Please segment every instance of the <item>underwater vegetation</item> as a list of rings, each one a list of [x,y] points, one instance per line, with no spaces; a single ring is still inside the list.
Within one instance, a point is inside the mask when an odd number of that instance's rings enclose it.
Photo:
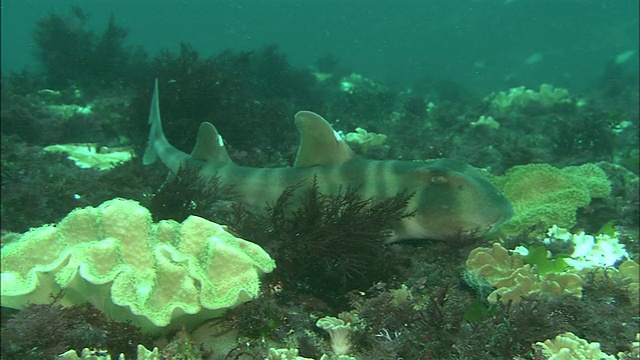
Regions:
[[[187,167],[183,166],[174,174],[170,174],[164,183],[154,193],[149,206],[155,220],[170,219],[182,221],[190,215],[194,215],[209,219],[228,222],[233,210],[230,205],[236,197],[232,187],[220,185],[218,176],[208,180],[198,177],[198,167]]]
[[[385,280],[393,273],[383,242],[388,239],[394,223],[404,218],[412,216],[412,212],[406,206],[412,194],[401,193],[391,198],[379,200],[362,197],[357,188],[347,188],[332,196],[321,193],[316,181],[304,192],[298,201],[294,197],[297,187],[291,187],[285,190],[275,203],[268,206],[266,218],[258,219],[257,223],[262,225],[263,236],[278,254],[276,258],[278,268],[273,276],[283,283],[302,293],[310,293],[340,310],[340,304],[345,304],[341,296],[348,291],[369,286],[372,282]],[[233,225],[242,233],[243,223]],[[256,222],[255,217],[249,217],[242,220]],[[255,225],[246,228],[256,229]]]
[[[165,50],[156,55],[149,65],[153,75],[161,79],[162,92],[160,98],[162,106],[163,126],[169,141],[180,149],[192,148],[192,135],[196,133],[201,122],[209,121],[214,124],[231,148],[237,150],[238,155],[235,160],[246,165],[260,163],[263,157],[273,162],[279,161],[283,156],[293,158],[293,150],[287,145],[295,142],[297,136],[288,120],[301,108],[313,109],[321,107],[323,97],[315,85],[315,80],[310,73],[291,67],[275,45],[267,46],[257,51],[236,53],[231,50],[203,59],[189,44],[182,44],[178,54]],[[130,118],[148,118],[148,101],[151,95],[148,82],[140,85],[131,107]],[[126,124],[135,138],[136,143],[144,144],[147,136],[146,124],[136,122],[131,124]]]
[[[620,359],[638,359],[638,206],[638,78],[611,63],[590,89],[561,88],[548,84],[498,89],[484,94],[460,84],[427,76],[405,90],[341,69],[337,56],[327,55],[317,60],[317,72],[292,66],[276,44],[245,52],[225,51],[205,57],[185,42],[178,50],[146,54],[127,44],[127,31],[111,19],[101,34],[87,30],[87,14],[76,6],[66,15],[52,14],[35,24],[34,41],[42,72],[5,75],[2,80],[1,210],[3,287],[2,359],[49,359],[70,349],[88,348],[134,358],[137,344],[158,348],[163,359],[279,359],[294,356],[336,359],[547,359],[560,352],[587,357],[582,351],[592,349],[597,358],[613,355]],[[209,120],[219,129],[235,163],[258,167],[289,166],[293,161],[299,137],[290,120],[296,111],[307,109],[326,115],[360,155],[383,159],[421,160],[446,157],[464,160],[479,168],[511,200],[516,210],[515,218],[494,236],[458,241],[416,240],[384,245],[392,222],[411,215],[406,192],[380,201],[363,197],[355,186],[330,196],[314,186],[304,190],[287,189],[274,204],[265,204],[266,216],[254,215],[235,202],[233,190],[197,177],[197,165],[168,175],[161,166],[142,167],[141,155],[147,140],[147,121],[153,81],[156,76],[162,84],[161,100],[164,130],[170,143],[190,151],[200,123]],[[15,265],[24,273],[41,271],[44,256],[68,252],[70,262],[60,262],[58,281],[79,268],[71,265],[91,259],[96,270],[134,273],[132,288],[151,291],[167,290],[147,303],[138,298],[140,309],[171,308],[170,296],[201,300],[203,288],[218,289],[221,284],[251,285],[227,312],[199,314],[200,325],[181,320],[148,336],[149,328],[113,321],[111,312],[85,304],[65,304],[57,288],[38,292],[41,302],[7,310],[8,269]],[[119,236],[92,238],[64,249],[41,245],[17,263],[7,257],[17,240],[45,231],[59,233],[66,225],[51,226],[69,215],[107,209],[116,197],[137,201],[135,210],[122,210],[124,220],[135,221],[143,211],[145,224],[175,235],[196,216],[235,240],[216,244],[227,251],[223,257],[201,243],[178,241],[176,236],[161,244],[140,236],[125,244],[124,234],[143,231],[145,226],[121,226]],[[97,164],[83,169],[65,153],[44,151],[46,146],[66,147],[88,143],[86,154]],[[259,272],[244,259],[248,248],[275,261],[275,268]],[[113,167],[100,167],[109,148],[126,150],[134,157]],[[579,270],[568,265],[602,261]],[[220,260],[205,277],[200,270]],[[152,268],[160,286],[150,287]],[[148,264],[132,263],[135,258],[145,258]],[[261,277],[237,277],[264,272]],[[107,295],[95,301],[112,302]],[[67,296],[77,300],[70,286]]]
[[[46,74],[46,84],[55,88],[73,85],[83,86],[98,83],[107,88],[112,86],[123,85],[139,78],[141,74],[137,71],[145,69],[139,66],[144,59],[144,53],[139,49],[133,49],[126,46],[125,41],[129,31],[118,26],[113,15],[109,19],[107,26],[102,34],[96,34],[86,28],[89,15],[78,6],[72,6],[69,14],[63,15],[52,13],[37,22],[34,30],[35,55]]]
[[[139,328],[123,322],[118,322],[108,319],[105,313],[87,303],[70,306],[58,305],[56,297],[52,297],[50,304],[29,304],[20,311],[3,319],[1,330],[3,335],[1,339],[1,358],[6,359],[20,359],[29,360],[52,359],[69,349],[99,348],[114,354],[124,353],[127,357],[135,358],[137,343],[151,345],[151,338],[141,333]]]

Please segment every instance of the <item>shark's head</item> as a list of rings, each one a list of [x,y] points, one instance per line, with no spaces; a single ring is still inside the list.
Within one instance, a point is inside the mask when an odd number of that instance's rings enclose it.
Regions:
[[[428,162],[416,172],[413,180],[419,182],[412,203],[416,211],[415,216],[406,219],[397,227],[392,241],[411,238],[423,238],[445,240],[456,238],[470,238],[479,237],[490,233],[511,218],[514,212],[513,207],[509,200],[481,174],[471,166],[463,162],[449,159]]]

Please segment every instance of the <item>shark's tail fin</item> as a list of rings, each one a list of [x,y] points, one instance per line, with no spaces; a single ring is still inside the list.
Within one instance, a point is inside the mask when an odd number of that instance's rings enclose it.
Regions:
[[[158,159],[158,154],[155,147],[155,143],[158,137],[164,137],[161,121],[159,108],[158,89],[158,80],[155,78],[154,90],[150,110],[148,122],[150,127],[150,132],[147,146],[143,158],[143,164],[148,165],[153,163]]]
[[[163,132],[159,106],[158,81],[156,78],[154,87],[154,91],[151,104],[149,118],[150,132],[147,147],[143,157],[143,164],[148,165],[154,163],[159,157],[166,166],[173,171],[177,172],[181,164],[189,159],[190,156],[174,147],[168,142]]]

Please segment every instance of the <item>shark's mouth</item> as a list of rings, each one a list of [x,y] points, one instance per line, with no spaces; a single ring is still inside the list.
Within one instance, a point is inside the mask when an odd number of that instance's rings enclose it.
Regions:
[[[456,241],[471,240],[480,238],[487,234],[489,230],[478,227],[474,227],[476,228],[466,229],[460,228],[445,236],[445,241]]]
[[[496,232],[498,228],[510,220],[513,214],[513,209],[506,214],[506,215],[495,218],[495,220],[488,223],[482,222],[484,221],[479,221],[475,224],[467,224],[469,225],[459,229],[453,233],[454,237],[465,239],[475,239],[486,236],[492,234]],[[480,223],[481,225],[476,224]]]
[[[467,227],[461,227],[455,230],[445,237],[445,240],[466,240],[477,239],[493,233],[494,233],[497,228],[505,222],[503,218],[486,225],[482,225]]]

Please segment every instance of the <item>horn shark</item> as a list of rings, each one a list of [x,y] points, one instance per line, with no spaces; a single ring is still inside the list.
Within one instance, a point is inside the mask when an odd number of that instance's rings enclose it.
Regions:
[[[230,159],[221,136],[211,123],[203,122],[200,126],[193,151],[189,154],[180,151],[168,142],[162,130],[158,94],[158,82],[156,78],[149,116],[150,131],[148,143],[143,159],[145,165],[153,163],[159,158],[171,171],[177,172],[182,164],[200,164],[198,176],[205,178],[218,177],[220,185],[233,187],[238,196],[238,200],[252,211],[264,212],[267,204],[273,204],[286,188],[299,184],[301,189],[316,181],[319,191],[325,194],[337,194],[340,189],[358,186],[364,198],[384,199],[405,191],[414,194],[409,201],[409,209],[415,210],[415,215],[397,222],[389,242],[405,239],[428,239],[443,240],[460,237],[478,237],[490,233],[511,218],[514,210],[508,199],[472,166],[458,160],[446,159],[426,161],[369,160],[357,157],[345,141],[324,118],[312,112],[300,111],[294,117],[301,141],[293,167],[275,168],[251,168],[237,165]]]

